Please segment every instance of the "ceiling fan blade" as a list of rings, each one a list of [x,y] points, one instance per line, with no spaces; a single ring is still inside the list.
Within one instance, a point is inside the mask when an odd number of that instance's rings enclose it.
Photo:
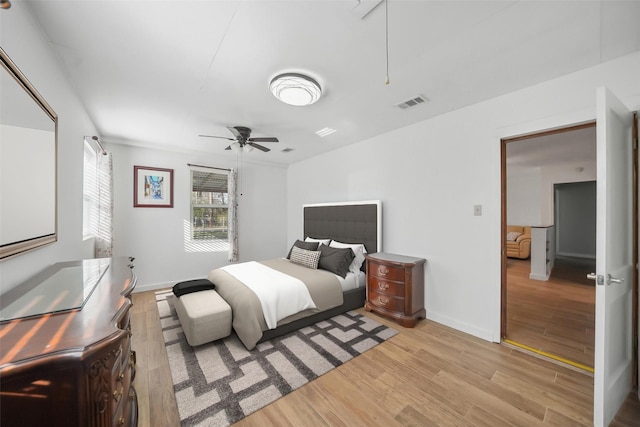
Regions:
[[[279,142],[278,138],[272,137],[254,137],[256,138],[251,137],[253,138],[248,138],[247,141],[252,142]]]
[[[215,138],[220,139],[224,139],[234,141],[236,140],[233,138],[219,136],[207,135],[197,135],[201,137]]]
[[[248,145],[252,145],[251,146],[264,152],[269,152],[270,150],[270,149],[261,145],[257,144],[253,142],[247,142]]]
[[[236,139],[241,140],[243,139],[243,137],[241,133],[236,128],[231,126],[227,126],[227,129],[234,135]]]

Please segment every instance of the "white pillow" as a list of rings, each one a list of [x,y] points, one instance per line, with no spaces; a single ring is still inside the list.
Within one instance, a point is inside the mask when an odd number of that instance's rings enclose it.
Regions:
[[[309,237],[305,237],[305,242],[317,242],[319,243],[318,247],[319,246],[323,244],[329,246],[331,241],[331,239],[318,239]]]
[[[333,240],[329,245],[330,247],[339,248],[351,248],[355,256],[352,262],[349,267],[349,271],[357,275],[362,265],[365,260],[364,253],[368,253],[367,252],[363,244],[349,244],[340,242]]]

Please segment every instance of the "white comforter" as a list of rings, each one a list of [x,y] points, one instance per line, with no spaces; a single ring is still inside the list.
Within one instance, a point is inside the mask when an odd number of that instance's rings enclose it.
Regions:
[[[317,308],[305,284],[300,280],[266,266],[258,262],[252,261],[239,264],[233,264],[221,268],[242,282],[256,294],[262,306],[265,322],[269,329],[275,329],[279,320],[304,310]]]

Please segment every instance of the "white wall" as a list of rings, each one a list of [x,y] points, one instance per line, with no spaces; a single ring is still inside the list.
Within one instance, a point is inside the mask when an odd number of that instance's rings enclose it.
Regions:
[[[187,163],[224,168],[236,167],[236,161],[213,155],[194,155],[114,144],[105,144],[105,148],[113,153],[114,185],[114,256],[134,256],[138,281],[137,292],[171,286],[180,281],[205,277],[210,270],[229,263],[227,252],[193,252],[185,249],[184,224],[190,222],[190,175]],[[243,195],[238,197],[239,261],[269,259],[284,256],[286,233],[286,168],[251,162],[265,153],[253,152],[245,156],[244,165],[240,173]],[[133,208],[133,171],[134,165],[174,169],[174,208]]]
[[[542,184],[541,168],[536,168],[518,174],[508,175],[507,180],[507,225],[542,225]]]
[[[606,85],[632,109],[640,107],[640,52],[608,63],[458,110],[292,165],[288,173],[288,241],[300,237],[302,224],[301,204],[318,202],[378,199],[383,201],[383,251],[427,258],[425,303],[428,318],[488,340],[500,341],[500,224],[501,218],[500,139],[592,120],[595,116],[596,87]],[[474,204],[483,204],[483,216],[473,216]]]
[[[0,43],[2,47],[58,115],[58,242],[0,262],[0,294],[20,283],[52,263],[82,258],[82,188],[83,136],[96,134],[95,127],[66,77],[60,64],[50,49],[47,41],[24,2],[14,1],[11,9],[0,11]]]
[[[512,173],[507,176],[507,222],[511,225],[554,225],[554,184],[589,181],[596,180],[596,163],[594,158],[593,162],[566,163],[566,164],[546,166]],[[576,171],[578,167],[584,168],[580,171]]]

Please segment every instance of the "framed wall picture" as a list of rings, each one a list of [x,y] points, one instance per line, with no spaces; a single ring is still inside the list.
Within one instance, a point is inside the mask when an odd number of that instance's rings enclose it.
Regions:
[[[134,207],[146,207],[169,208],[173,208],[173,169],[168,169],[140,166],[134,166]]]

